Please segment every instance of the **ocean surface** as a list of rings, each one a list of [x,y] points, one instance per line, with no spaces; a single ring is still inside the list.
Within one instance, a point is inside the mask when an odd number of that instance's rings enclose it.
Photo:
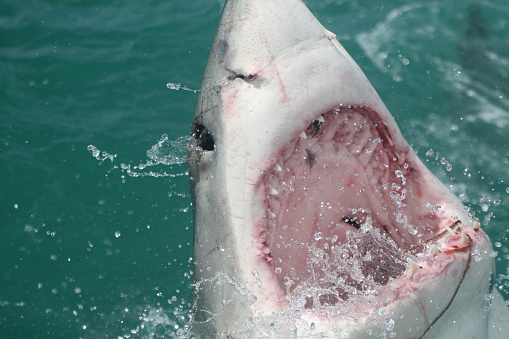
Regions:
[[[160,338],[185,337],[191,300],[193,224],[184,145],[172,141],[188,136],[204,68],[223,2],[212,0],[179,1],[175,0],[119,1],[8,0],[0,2],[0,338]],[[396,119],[405,137],[432,171],[460,197],[493,240],[497,266],[497,287],[509,300],[509,2],[500,0],[472,1],[423,1],[322,0],[305,2],[320,21],[334,33],[364,71]]]

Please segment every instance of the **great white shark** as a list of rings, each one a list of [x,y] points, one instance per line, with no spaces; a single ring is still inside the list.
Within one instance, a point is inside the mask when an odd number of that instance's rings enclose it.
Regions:
[[[281,338],[298,337],[341,338],[506,338],[509,332],[509,311],[501,295],[494,287],[494,262],[490,240],[454,194],[425,167],[405,140],[388,110],[361,70],[332,33],[325,29],[300,0],[228,0],[225,5],[208,60],[192,126],[192,146],[188,156],[195,217],[194,272],[195,288],[193,330],[198,338]]]

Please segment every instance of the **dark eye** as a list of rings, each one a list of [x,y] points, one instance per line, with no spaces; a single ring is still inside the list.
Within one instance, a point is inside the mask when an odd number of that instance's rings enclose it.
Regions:
[[[197,123],[198,124],[193,124],[193,128],[192,135],[197,141],[198,146],[202,148],[205,151],[212,151],[215,149],[215,145],[213,137],[206,127],[201,124]]]

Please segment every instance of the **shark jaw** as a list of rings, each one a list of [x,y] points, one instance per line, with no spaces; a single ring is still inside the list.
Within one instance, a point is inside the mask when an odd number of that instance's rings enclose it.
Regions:
[[[422,163],[404,139],[389,112],[358,66],[339,43],[298,0],[231,0],[226,3],[208,61],[192,127],[194,143],[188,159],[195,211],[195,333],[204,337],[303,337],[366,338],[391,332],[407,337],[485,336],[489,315],[478,316],[489,292],[494,263],[489,256],[491,245],[484,232],[477,227],[460,202]]]
[[[431,193],[444,189],[440,187],[423,187],[422,166],[406,144],[395,144],[387,128],[388,122],[375,111],[363,106],[341,105],[323,113],[295,138],[289,141],[281,150],[275,163],[261,178],[260,184],[265,190],[265,206],[267,214],[260,232],[264,253],[269,264],[273,266],[282,288],[291,291],[300,285],[320,284],[329,286],[327,302],[334,304],[348,299],[349,293],[344,290],[354,286],[360,291],[379,285],[385,285],[391,280],[401,276],[410,257],[402,253],[430,239],[455,222],[455,215],[439,208],[430,198],[441,199]],[[352,278],[355,268],[360,278]]]
[[[326,315],[350,312],[355,309],[366,311],[359,303],[370,302],[379,307],[393,303],[413,293],[424,280],[434,280],[455,260],[464,262],[464,270],[458,282],[458,288],[470,266],[474,244],[485,240],[478,227],[469,227],[458,219],[458,211],[444,207],[444,187],[437,182],[424,180],[422,176],[431,176],[400,135],[390,135],[386,118],[368,107],[339,104],[336,108],[326,111],[280,149],[276,161],[261,175],[258,185],[261,195],[266,195],[263,208],[267,215],[258,225],[259,254],[274,273],[290,309],[299,303],[307,312]]]

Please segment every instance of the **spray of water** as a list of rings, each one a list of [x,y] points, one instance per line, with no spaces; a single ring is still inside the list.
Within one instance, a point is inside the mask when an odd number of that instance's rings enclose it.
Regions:
[[[151,147],[147,152],[147,161],[135,165],[123,162],[118,165],[113,166],[112,170],[119,169],[123,172],[127,173],[130,177],[144,177],[148,176],[155,177],[175,177],[188,175],[187,171],[179,173],[170,173],[160,170],[149,169],[161,165],[169,166],[182,164],[186,161],[188,152],[191,147],[191,136],[182,136],[173,141],[169,139],[167,134],[163,134],[158,142]],[[101,165],[107,158],[113,163],[117,157],[117,154],[111,154],[106,151],[102,151],[93,145],[88,145],[87,150],[91,152],[93,157],[97,159]]]

